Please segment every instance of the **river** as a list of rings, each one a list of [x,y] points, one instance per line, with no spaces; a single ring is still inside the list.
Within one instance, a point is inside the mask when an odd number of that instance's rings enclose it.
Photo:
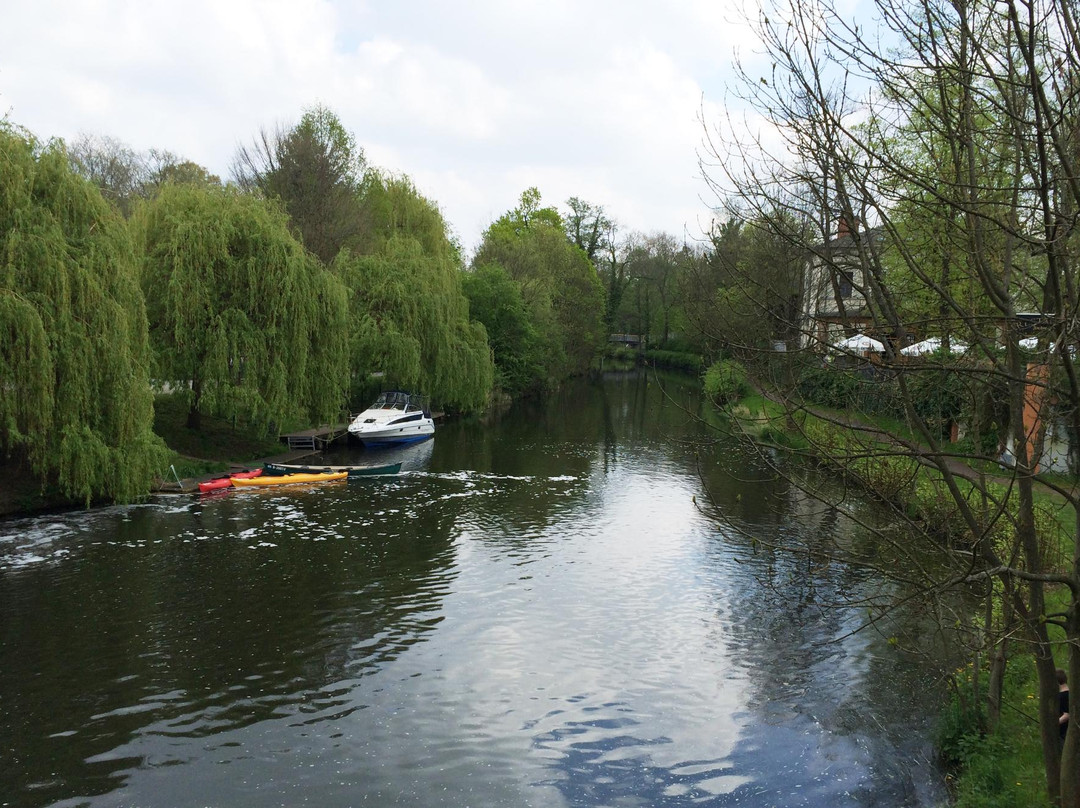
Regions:
[[[442,423],[433,440],[406,449],[339,452],[334,461],[404,459],[399,476],[285,489],[234,491],[0,522],[0,805],[19,806],[730,806],[936,806],[946,802],[942,775],[933,764],[932,723],[942,695],[937,660],[907,656],[878,631],[857,631],[861,614],[836,602],[894,587],[868,571],[765,552],[754,539],[854,531],[702,424],[697,386],[675,377],[611,373],[601,382],[581,382],[541,401],[522,402],[491,421]]]

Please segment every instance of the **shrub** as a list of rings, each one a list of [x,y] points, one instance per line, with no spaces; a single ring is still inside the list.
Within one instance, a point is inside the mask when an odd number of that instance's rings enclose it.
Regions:
[[[703,364],[702,356],[696,354],[662,350],[648,350],[645,354],[646,361],[652,365],[691,372],[699,372]]]
[[[708,368],[704,375],[704,389],[707,396],[718,406],[725,406],[748,396],[753,391],[747,376],[745,366],[734,360],[721,360]]]
[[[800,369],[797,384],[797,390],[804,399],[825,406],[840,409],[846,408],[855,398],[860,385],[860,379],[852,369],[844,369],[822,364],[807,364]]]
[[[610,358],[620,361],[631,362],[635,362],[639,352],[634,348],[624,345],[618,345],[614,346],[609,346],[607,353]]]

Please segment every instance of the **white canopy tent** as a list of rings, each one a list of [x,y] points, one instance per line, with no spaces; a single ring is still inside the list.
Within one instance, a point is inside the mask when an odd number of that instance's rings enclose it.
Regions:
[[[900,354],[907,356],[919,356],[936,352],[940,350],[942,346],[942,340],[937,337],[931,337],[920,342],[915,343],[900,350]],[[954,341],[950,341],[950,353],[955,354],[965,353],[968,349],[968,346],[962,342]]]
[[[883,353],[885,350],[885,345],[881,342],[860,332],[833,345],[834,349],[844,352],[865,353],[870,352]]]

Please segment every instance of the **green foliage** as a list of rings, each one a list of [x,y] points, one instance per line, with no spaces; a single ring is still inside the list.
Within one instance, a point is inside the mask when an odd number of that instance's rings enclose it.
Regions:
[[[240,147],[234,163],[234,175],[240,187],[248,191],[258,191],[267,198],[281,200],[305,247],[328,264],[341,249],[359,238],[362,220],[359,194],[364,177],[365,163],[362,150],[333,111],[318,104],[305,110],[299,123],[287,131],[279,130],[272,135],[262,131],[251,147]]]
[[[448,235],[446,224],[436,206],[421,196],[406,178],[374,177],[368,191],[368,209],[372,217],[373,236],[368,243],[371,254],[340,253],[333,267],[351,294],[351,367],[360,380],[376,370],[384,373],[387,385],[424,392],[438,405],[462,411],[477,410],[485,405],[493,383],[494,371],[488,340],[482,325],[470,321],[457,248]]]
[[[856,411],[870,415],[883,415],[896,418],[904,418],[904,408],[890,377],[872,373],[868,367],[846,367],[814,361],[809,361],[798,369],[797,390],[805,400],[831,408]]]
[[[131,215],[140,199],[151,199],[166,183],[187,184],[220,185],[220,179],[198,164],[181,158],[165,150],[151,148],[145,152],[137,152],[112,137],[82,134],[67,143],[67,154],[72,170],[97,186],[104,198],[112,204],[126,217]]]
[[[626,345],[609,345],[606,355],[616,360],[635,363],[638,357],[640,352],[636,349]]]
[[[159,379],[186,393],[194,426],[202,411],[266,428],[295,420],[327,421],[337,417],[343,407],[347,376],[347,296],[344,288],[291,236],[285,215],[274,205],[232,189],[189,185],[168,187],[136,214],[134,225],[144,256],[142,276]]]
[[[700,334],[704,348],[714,351],[722,349],[747,357],[758,351],[769,349],[774,341],[789,341],[797,336],[800,313],[805,251],[798,246],[806,231],[806,223],[785,210],[760,211],[758,216],[745,220],[735,215],[713,229],[709,250],[683,278],[681,308],[688,325],[687,332]]]
[[[602,206],[592,204],[576,197],[572,197],[566,201],[570,212],[565,218],[565,227],[570,241],[583,250],[590,261],[596,263],[600,253],[610,251],[612,244],[612,237],[616,226],[613,220],[606,215]]]
[[[696,257],[688,246],[667,233],[659,233],[636,240],[629,248],[625,258],[626,272],[629,278],[629,286],[620,293],[622,309],[613,311],[619,322],[619,331],[644,334],[651,345],[664,349],[671,349],[669,342],[673,335],[673,328],[686,328],[688,324],[682,300],[687,294],[683,287],[687,275],[691,274],[696,262]]]
[[[949,702],[939,717],[935,735],[935,746],[942,763],[948,767],[954,767],[962,764],[983,741],[984,728],[986,724],[985,708],[981,699],[976,699],[970,678],[966,676],[953,677],[953,682],[957,689],[952,692]],[[984,693],[986,684],[984,675],[982,685]]]
[[[131,242],[124,224],[93,185],[72,173],[64,149],[54,143],[44,147],[25,133],[0,124],[0,444],[7,453],[23,453],[42,480],[55,480],[64,496],[89,503],[92,499],[131,500],[147,492],[166,455],[164,447],[151,431],[153,405],[148,376],[147,322]]]
[[[715,319],[717,335],[723,343],[743,351],[761,350],[768,346],[770,327],[753,295],[753,291],[740,285],[717,289],[712,315]]]
[[[603,290],[595,269],[582,250],[568,240],[559,215],[553,208],[539,208],[540,197],[536,189],[530,189],[523,194],[518,208],[503,216],[489,227],[473,263],[474,268],[492,264],[501,266],[518,286],[542,356],[541,375],[531,386],[552,385],[567,377],[587,371],[596,353],[603,344]]]
[[[994,734],[985,734],[980,731],[982,717],[974,712],[970,678],[955,692],[940,718],[936,734],[936,745],[943,764],[951,771],[960,775],[953,783],[955,808],[1013,808],[1017,806],[1045,806],[1049,804],[1046,793],[1033,696],[1036,688],[1033,665],[1027,655],[1011,658],[1005,677],[1003,699],[1012,709],[1003,709],[1000,726]]]
[[[940,355],[928,368],[906,373],[905,378],[913,407],[918,415],[939,435],[946,435],[949,424],[962,418],[971,399],[968,378],[963,371],[972,370],[970,363]]]
[[[418,241],[424,252],[457,266],[461,265],[460,248],[450,235],[449,227],[437,205],[422,195],[408,177],[372,170],[367,173],[361,190],[366,230],[353,246],[353,252],[360,254],[377,254],[395,236],[406,235]]]
[[[844,408],[853,400],[860,385],[860,379],[853,370],[842,369],[823,363],[815,357],[797,369],[797,390],[802,399],[827,407],[839,409]]]
[[[718,406],[725,406],[748,396],[752,391],[745,367],[740,363],[734,360],[722,360],[711,365],[704,374],[704,389],[707,396]]]
[[[830,408],[857,411],[867,415],[883,416],[900,420],[908,418],[904,401],[910,401],[914,411],[937,436],[946,438],[951,424],[963,419],[976,420],[975,402],[982,396],[1000,396],[997,377],[986,374],[976,375],[970,362],[949,357],[936,357],[933,362],[922,365],[910,364],[895,372],[886,372],[868,365],[850,366],[813,359],[797,366],[797,391],[807,401]],[[994,434],[987,442],[992,443],[997,438]],[[982,424],[984,433],[987,425]]]
[[[532,391],[543,382],[543,360],[541,344],[529,318],[520,288],[503,268],[496,264],[484,264],[465,274],[462,287],[468,299],[472,318],[483,325],[486,330],[494,361],[497,387],[515,396]]]
[[[650,349],[645,352],[645,362],[658,367],[662,367],[694,373],[700,373],[704,363],[703,359],[699,354],[657,349]]]

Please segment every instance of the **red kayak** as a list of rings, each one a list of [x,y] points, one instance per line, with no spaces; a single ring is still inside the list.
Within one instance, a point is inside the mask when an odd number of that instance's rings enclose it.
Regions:
[[[199,493],[204,493],[216,490],[230,488],[232,484],[231,482],[233,478],[244,479],[249,479],[258,477],[264,472],[261,468],[250,471],[241,472],[216,478],[205,482],[198,483]]]

